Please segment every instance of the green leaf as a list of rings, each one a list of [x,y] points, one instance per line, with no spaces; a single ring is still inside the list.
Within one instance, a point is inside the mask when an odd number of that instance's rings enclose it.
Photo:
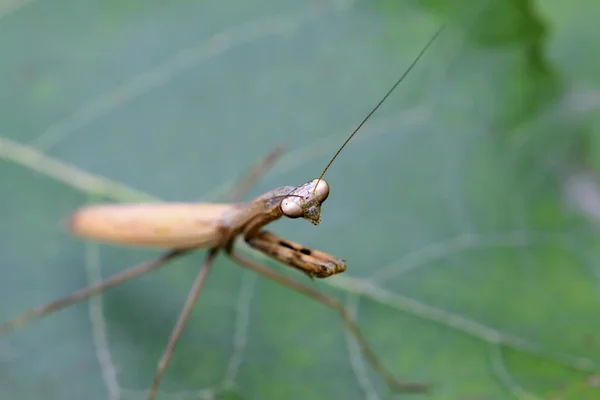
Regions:
[[[305,221],[280,221],[267,228],[283,236],[348,260],[345,274],[315,282],[240,245],[241,251],[292,278],[340,299],[358,319],[359,327],[384,364],[402,380],[432,383],[427,399],[598,399],[599,330],[598,284],[599,231],[592,217],[598,192],[589,192],[590,180],[579,181],[582,143],[593,142],[595,125],[572,94],[594,93],[600,75],[580,63],[586,58],[596,61],[597,53],[579,45],[582,31],[597,37],[592,0],[578,0],[579,7],[556,1],[537,5],[521,1],[454,2],[278,1],[231,2],[182,1],[23,2],[0,8],[0,181],[2,185],[0,224],[0,322],[155,256],[158,252],[85,242],[70,235],[64,222],[76,208],[95,201],[224,201],[229,188],[276,144],[286,145],[286,153],[250,193],[249,199],[277,186],[300,184],[318,176],[338,147],[405,69],[443,22],[448,26],[417,66],[338,158],[326,175],[332,191],[323,209],[323,222],[317,228]],[[160,387],[159,399],[388,399],[420,396],[393,396],[365,360],[333,310],[241,268],[222,255],[217,262],[181,338]],[[0,336],[0,399],[142,399],[204,255],[198,251],[159,270]]]

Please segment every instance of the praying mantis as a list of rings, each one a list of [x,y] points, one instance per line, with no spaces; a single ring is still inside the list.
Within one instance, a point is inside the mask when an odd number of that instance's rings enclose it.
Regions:
[[[343,149],[403,80],[442,31],[443,26],[431,38],[401,76],[343,143],[317,178],[297,186],[284,186],[270,191],[244,204],[238,200],[255,183],[281,152],[282,148],[276,148],[258,163],[246,179],[239,185],[231,203],[170,203],[102,204],[86,206],[75,211],[69,219],[68,227],[72,234],[83,239],[129,246],[170,249],[160,257],[130,268],[103,281],[31,310],[0,325],[0,335],[8,333],[36,318],[44,316],[160,267],[172,260],[193,250],[206,249],[207,254],[190,290],[158,364],[146,398],[150,400],[155,398],[162,378],[189,317],[212,268],[216,256],[223,252],[239,265],[304,295],[336,311],[350,334],[357,342],[362,353],[372,368],[392,390],[404,392],[424,392],[429,388],[427,384],[398,381],[379,360],[347,310],[338,300],[290,278],[238,253],[235,249],[235,240],[240,236],[252,248],[283,264],[294,268],[311,278],[323,279],[346,271],[346,261],[318,250],[307,248],[263,229],[266,225],[283,217],[294,219],[302,218],[317,226],[321,219],[321,207],[329,195],[329,184],[322,178]]]

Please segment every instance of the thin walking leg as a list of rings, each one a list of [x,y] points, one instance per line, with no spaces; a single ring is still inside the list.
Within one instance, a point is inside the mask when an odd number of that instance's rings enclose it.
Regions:
[[[283,147],[277,146],[259,161],[247,175],[236,185],[235,189],[231,194],[228,201],[238,202],[256,183],[268,170],[274,163],[283,151]]]
[[[101,292],[108,288],[112,287],[153,270],[163,265],[170,260],[179,256],[187,252],[189,250],[173,250],[156,259],[145,262],[113,276],[103,281],[96,284],[79,290],[69,295],[44,305],[35,308],[8,321],[0,324],[0,335],[7,333],[25,324],[33,319],[38,318],[56,311]]]
[[[147,399],[148,400],[154,399],[157,390],[161,379],[166,369],[185,326],[203,286],[207,278],[218,251],[213,249],[209,251],[201,268],[196,277],[187,297],[176,324],[172,331],[168,342],[159,361]]]
[[[283,285],[297,292],[301,293],[338,312],[345,326],[358,343],[361,351],[373,369],[383,378],[386,383],[393,391],[402,392],[423,392],[427,390],[427,385],[423,384],[398,381],[383,365],[379,360],[375,353],[370,347],[357,326],[348,312],[338,300],[303,284],[299,283],[248,258],[242,256],[234,252],[229,252],[230,257],[241,265],[257,273]]]

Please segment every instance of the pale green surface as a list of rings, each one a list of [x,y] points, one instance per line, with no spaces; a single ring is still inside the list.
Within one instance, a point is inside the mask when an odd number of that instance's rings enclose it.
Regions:
[[[222,185],[232,183],[275,144],[285,144],[288,152],[250,195],[278,186],[304,182],[315,177],[342,141],[415,56],[447,14],[464,28],[474,24],[468,43],[454,25],[447,30],[398,91],[339,158],[327,175],[332,191],[319,228],[304,221],[281,221],[270,230],[348,260],[347,274],[311,285],[359,306],[359,324],[381,358],[400,377],[436,384],[428,399],[600,399],[600,389],[589,384],[599,362],[598,229],[563,205],[558,180],[576,155],[576,130],[588,132],[571,105],[561,103],[562,87],[576,84],[593,91],[600,75],[575,61],[599,56],[579,43],[578,19],[597,21],[583,5],[562,10],[561,2],[547,2],[541,10],[527,10],[526,3],[503,1],[479,16],[473,2],[428,2],[437,19],[412,5],[392,2],[181,1],[33,2],[0,17],[0,146],[1,217],[0,230],[0,321],[86,285],[100,269],[104,278],[150,256],[150,252],[106,246],[87,246],[67,234],[63,222],[73,209],[95,199],[85,191],[117,200],[132,200],[137,196],[96,187],[61,170],[53,180],[49,170],[54,159],[166,200],[216,200]],[[346,341],[343,328],[333,311],[245,271],[221,257],[208,282],[161,387],[161,399],[192,399],[217,393],[229,377],[234,385],[224,397],[240,399],[387,399],[393,397]],[[103,399],[113,395],[141,400],[202,256],[198,253],[153,274],[105,293],[99,301],[79,304],[0,338],[0,399]],[[14,141],[40,150],[49,157],[34,164],[14,146]],[[238,369],[227,373],[237,354],[242,358]],[[543,32],[534,18],[548,18]],[[288,275],[306,283],[306,278],[290,270]],[[98,359],[108,356],[111,362],[102,367]]]

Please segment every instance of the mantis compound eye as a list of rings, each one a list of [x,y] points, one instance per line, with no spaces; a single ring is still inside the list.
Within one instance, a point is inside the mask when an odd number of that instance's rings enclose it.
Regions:
[[[325,180],[321,179],[322,180],[316,180],[314,181],[316,184],[315,194],[317,199],[319,203],[322,203],[328,198],[330,189],[328,184]],[[316,181],[318,181],[318,183],[315,182]]]
[[[290,196],[285,198],[280,204],[280,208],[283,214],[287,217],[293,219],[301,217],[305,214],[302,206],[298,203],[303,200],[297,197]]]

